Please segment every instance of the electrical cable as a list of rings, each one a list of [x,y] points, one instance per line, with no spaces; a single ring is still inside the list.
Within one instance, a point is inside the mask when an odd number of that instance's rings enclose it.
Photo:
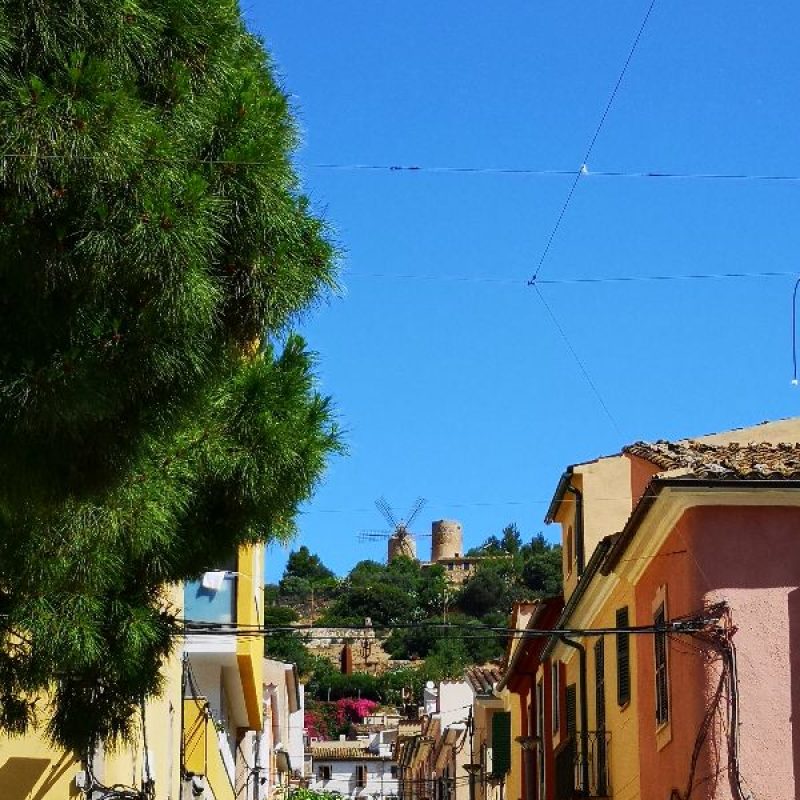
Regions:
[[[588,162],[596,142],[629,66],[657,0],[651,0],[650,4],[644,17],[613,89],[582,160],[581,165],[575,174],[569,191],[542,253],[529,285],[534,285],[541,270],[562,221],[565,215],[582,174],[588,171]]]
[[[549,316],[553,324],[557,330],[579,368],[581,373],[618,435],[624,438],[624,435],[609,409],[587,369],[580,357],[567,336],[563,328],[537,285],[533,287]]]
[[[494,634],[515,635],[521,639],[547,637],[563,635],[588,637],[621,633],[637,635],[694,633],[705,629],[709,623],[706,616],[695,615],[691,617],[674,619],[660,625],[650,625],[619,627],[559,628],[514,628],[503,626],[482,626],[479,632],[483,635]],[[184,637],[188,635],[231,636],[249,635],[256,636],[295,632],[313,635],[316,626],[309,624],[277,626],[239,625],[235,623],[217,623],[184,621],[182,628],[178,627],[176,635]],[[412,623],[395,623],[385,628],[401,629],[475,632],[477,625],[466,623],[437,623],[416,622]],[[338,630],[346,632],[370,632],[377,633],[383,629],[376,626],[326,626],[325,631]],[[322,638],[331,638],[330,634],[325,634]]]
[[[792,354],[793,372],[791,381],[792,385],[798,385],[797,364],[797,327],[796,323],[797,311],[797,301],[798,287],[800,287],[800,277],[798,277],[794,286],[792,298],[792,312],[791,316],[792,328]]]
[[[649,283],[674,282],[704,280],[721,280],[764,279],[796,277],[797,271],[755,271],[753,272],[733,272],[643,275],[625,274],[593,277],[589,276],[578,276],[570,278],[552,279],[542,279],[535,281],[538,286],[548,285],[553,286],[586,286],[598,284]],[[347,273],[346,278],[366,279],[432,281],[524,286],[524,280],[508,277],[503,278],[476,275],[405,273],[369,273],[356,271]]]
[[[383,164],[333,163],[313,163],[299,166],[309,169],[340,171],[406,172],[425,174],[467,174],[516,175],[540,177],[554,177],[575,176],[575,169],[549,169],[518,167],[439,166]],[[800,175],[790,174],[758,174],[736,173],[694,172],[679,172],[648,170],[635,171],[615,170],[590,170],[585,163],[580,177],[644,179],[719,181],[744,181],[793,183],[800,182]],[[245,165],[249,162],[237,162]]]
[[[387,164],[332,163],[299,164],[300,168],[341,171],[406,172],[428,174],[487,174],[556,177],[575,176],[575,169],[551,169],[520,167],[438,166]],[[590,170],[585,161],[580,170],[580,177],[680,180],[721,181],[743,181],[785,183],[800,182],[800,175],[790,174],[772,174],[704,172],[680,172],[657,170]],[[171,164],[191,164],[199,166],[255,167],[274,166],[274,161],[246,159],[239,160],[231,159],[164,157],[144,156],[141,160],[146,163]],[[26,160],[91,162],[106,160],[105,155],[28,153],[16,152],[0,153],[0,160],[4,159],[21,161]]]

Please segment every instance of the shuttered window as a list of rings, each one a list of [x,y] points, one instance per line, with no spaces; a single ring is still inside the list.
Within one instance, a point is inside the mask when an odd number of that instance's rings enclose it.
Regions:
[[[630,659],[630,634],[624,633],[616,633],[617,672],[617,686],[618,704],[622,706],[628,703],[631,698]],[[616,610],[616,628],[629,628],[629,619],[628,606]]]
[[[367,782],[367,767],[363,765],[356,765],[356,786],[361,787],[365,787]]]
[[[498,777],[506,775],[510,771],[511,765],[511,717],[510,712],[495,712],[492,717],[492,775]]]
[[[566,731],[569,736],[574,736],[577,726],[577,693],[575,684],[570,684],[566,686],[565,695],[565,715]]]
[[[604,641],[601,636],[597,640],[594,646],[595,670],[595,707],[596,727],[599,732],[605,730],[605,678],[604,655]]]
[[[551,665],[551,697],[552,719],[552,729],[554,733],[558,732],[560,724],[560,673],[559,662],[556,662]]]
[[[659,725],[667,722],[669,718],[668,681],[667,638],[666,633],[656,633],[654,637],[656,705],[656,720]],[[663,626],[666,620],[664,603],[661,603],[654,614],[654,626]]]

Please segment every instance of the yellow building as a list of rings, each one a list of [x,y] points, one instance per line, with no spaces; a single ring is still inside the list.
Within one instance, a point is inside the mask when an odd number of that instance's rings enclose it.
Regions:
[[[94,757],[91,771],[95,781],[104,786],[122,786],[144,791],[149,781],[157,799],[177,800],[180,796],[181,712],[181,658],[179,645],[175,653],[164,666],[165,683],[163,695],[146,703],[144,728],[138,719],[134,742],[117,752],[105,752],[100,747]],[[40,731],[33,731],[24,737],[0,737],[0,799],[7,800],[84,800],[91,781],[77,754],[55,750]],[[182,603],[182,589],[176,587],[169,598],[178,608]]]
[[[628,800],[639,797],[638,723],[631,699],[636,686],[636,639],[626,633],[608,636],[552,637],[543,651],[537,674],[537,696],[542,699],[537,727],[538,735],[548,740],[551,758],[543,758],[538,777],[538,800],[571,796],[566,787],[573,786],[589,797],[612,797]],[[634,588],[616,574],[602,575],[599,570],[613,534],[622,529],[632,509],[635,480],[626,456],[613,456],[570,467],[560,479],[545,521],[561,524],[565,607],[554,627],[574,629],[620,628],[635,624]],[[553,774],[547,775],[548,763]]]
[[[242,547],[227,569],[206,573],[200,580],[176,587],[170,593],[171,604],[184,610],[184,618],[196,631],[177,643],[172,655],[164,665],[164,694],[145,703],[144,727],[139,719],[132,742],[115,752],[96,751],[89,775],[76,754],[55,750],[38,730],[18,738],[0,737],[0,800],[87,800],[93,781],[96,789],[91,799],[102,796],[164,800],[261,800],[263,794],[259,777],[259,744],[263,723],[264,660],[262,636],[236,636],[236,628],[257,628],[263,625],[263,547]],[[120,787],[117,794],[99,794],[96,787]]]

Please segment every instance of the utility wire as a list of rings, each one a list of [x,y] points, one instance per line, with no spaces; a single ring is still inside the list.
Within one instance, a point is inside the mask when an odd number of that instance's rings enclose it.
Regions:
[[[547,302],[538,286],[534,284],[533,286],[543,305],[549,316],[579,368],[583,376],[615,430],[620,437],[624,438],[624,435],[604,400],[586,367],[568,338],[564,330],[551,308]]]
[[[516,167],[440,166],[375,164],[318,163],[305,165],[307,169],[338,171],[346,172],[351,171],[434,174],[517,175],[539,177],[554,177],[575,176],[575,170]],[[587,164],[583,164],[580,178],[594,177],[611,178],[684,180],[715,181],[800,182],[800,175],[790,174],[763,174],[700,172],[678,172],[654,170],[629,171],[621,170],[590,170]],[[252,162],[230,162],[232,163],[247,164]]]
[[[554,225],[529,284],[533,285],[537,279],[562,221],[565,215],[581,177],[588,168],[589,159],[619,89],[635,52],[655,4],[656,0],[651,1],[616,82],[580,165],[574,176],[569,192]]]
[[[756,271],[754,272],[731,272],[645,275],[625,274],[593,277],[589,276],[578,276],[570,278],[550,279],[537,279],[536,284],[540,286],[547,285],[553,286],[628,283],[649,283],[704,280],[771,279],[775,278],[796,277],[798,271]],[[443,281],[473,283],[488,283],[512,285],[521,285],[526,282],[519,278],[448,274],[442,275],[414,273],[377,273],[349,272],[344,276],[360,279],[414,280],[425,281]]]
[[[577,628],[514,628],[506,626],[482,626],[477,632],[513,635],[519,638],[530,638],[558,636],[598,636],[622,633],[636,635],[695,633],[708,629],[710,617],[704,613],[693,616],[677,618],[661,624],[622,627],[618,626]],[[281,633],[312,633],[319,627],[309,623],[277,626],[242,625],[235,623],[217,623],[184,621],[182,635],[265,635]],[[386,629],[397,629],[462,630],[476,632],[476,626],[465,623],[437,623],[414,622],[387,624]],[[377,632],[382,629],[378,626],[353,625],[349,626],[326,626],[326,630],[341,630],[347,632]]]
[[[429,174],[481,174],[522,175],[542,177],[554,177],[575,176],[575,170],[515,167],[437,166],[374,164],[318,163],[305,165],[300,164],[300,168],[341,171],[407,172]],[[800,182],[800,174],[766,174],[699,172],[677,172],[654,170],[628,171],[622,170],[590,170],[585,162],[580,169],[580,177],[717,181],[745,181],[789,183]],[[229,159],[143,156],[140,160],[147,163],[170,164],[191,164],[201,166],[253,167],[274,166],[274,161],[246,159]],[[108,155],[8,152],[0,154],[0,160],[26,160],[90,162],[108,160]]]

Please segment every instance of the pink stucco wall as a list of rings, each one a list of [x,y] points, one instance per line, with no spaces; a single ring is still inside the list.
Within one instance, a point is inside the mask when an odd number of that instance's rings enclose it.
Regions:
[[[690,614],[706,604],[724,600],[729,604],[736,631],[734,639],[739,660],[741,773],[753,797],[765,800],[800,800],[800,789],[794,775],[800,776],[800,545],[800,509],[789,507],[733,507],[705,506],[686,511],[638,583],[636,599],[636,623],[642,625],[652,620],[652,604],[659,587],[666,587],[669,617]],[[671,740],[658,749],[655,725],[654,664],[652,641],[639,641],[637,649],[641,731],[642,800],[667,800],[672,789],[685,790],[696,735],[708,699],[718,680],[718,667],[695,641],[682,635],[669,642]],[[699,764],[692,799],[726,800],[732,796],[727,777],[727,751],[720,723],[715,725]]]

